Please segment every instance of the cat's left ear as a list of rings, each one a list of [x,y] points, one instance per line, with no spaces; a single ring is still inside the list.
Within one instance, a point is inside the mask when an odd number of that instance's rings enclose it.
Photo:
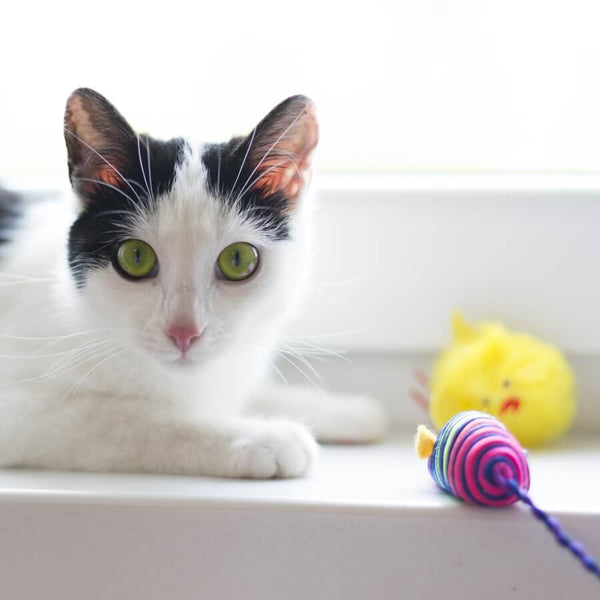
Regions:
[[[294,207],[310,177],[311,158],[318,142],[319,130],[314,103],[306,96],[298,95],[287,99],[274,108],[259,124],[246,140],[240,149],[247,153],[247,161],[249,173],[249,180],[246,185],[264,198],[275,194],[284,198],[288,203],[290,210]]]
[[[119,187],[124,183],[122,174],[126,168],[129,157],[136,148],[137,138],[134,131],[123,117],[106,98],[91,89],[81,88],[73,92],[67,101],[64,122],[64,132],[68,155],[69,176],[74,187],[84,199],[99,185]]]

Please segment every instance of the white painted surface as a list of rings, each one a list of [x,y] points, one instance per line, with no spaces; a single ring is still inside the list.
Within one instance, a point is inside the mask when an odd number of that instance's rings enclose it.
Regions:
[[[231,598],[303,600],[313,598],[353,600],[395,598],[528,599],[598,598],[600,584],[554,543],[547,532],[524,509],[497,510],[468,507],[438,492],[429,478],[425,463],[415,459],[410,440],[405,439],[386,445],[367,447],[325,447],[320,464],[308,479],[263,482],[164,477],[70,474],[6,471],[0,472],[0,556],[3,596],[12,600],[49,599],[227,599]],[[532,494],[539,504],[558,515],[570,532],[585,542],[589,550],[600,555],[600,486],[596,477],[600,448],[597,443],[581,440],[566,447],[530,456],[533,475]]]
[[[435,351],[447,340],[450,314],[459,308],[468,320],[489,319],[503,320],[511,328],[536,334],[574,353],[598,353],[600,349],[600,279],[597,275],[600,265],[600,187],[595,177],[572,181],[552,177],[530,181],[525,178],[435,178],[423,179],[398,177],[373,181],[348,178],[317,187],[321,214],[317,222],[317,240],[315,288],[297,328],[299,332],[331,339],[339,346],[358,350],[413,351]]]

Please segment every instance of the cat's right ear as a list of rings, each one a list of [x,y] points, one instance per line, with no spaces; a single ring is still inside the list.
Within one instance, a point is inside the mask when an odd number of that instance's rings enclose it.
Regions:
[[[64,131],[68,155],[69,177],[73,186],[84,202],[100,187],[122,188],[125,183],[123,172],[126,170],[128,158],[135,152],[137,136],[125,119],[107,99],[91,89],[81,88],[74,91],[68,99],[64,119]]]

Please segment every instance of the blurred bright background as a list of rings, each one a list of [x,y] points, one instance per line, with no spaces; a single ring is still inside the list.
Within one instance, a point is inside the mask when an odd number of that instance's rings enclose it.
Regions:
[[[137,128],[160,137],[186,133],[215,142],[249,130],[272,106],[290,94],[305,93],[317,100],[322,124],[322,140],[318,164],[321,172],[600,172],[600,4],[596,1],[502,0],[373,0],[366,2],[190,2],[146,3],[106,2],[90,4],[59,0],[41,3],[14,3],[4,8],[0,46],[2,85],[0,100],[0,175],[66,172],[61,126],[65,99],[76,86],[93,87],[109,98]]]

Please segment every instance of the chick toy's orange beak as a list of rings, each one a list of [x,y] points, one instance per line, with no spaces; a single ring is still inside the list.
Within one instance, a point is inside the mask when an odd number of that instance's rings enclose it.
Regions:
[[[510,410],[517,411],[519,410],[521,402],[519,398],[515,397],[510,397],[505,400],[502,404],[500,408],[500,413],[501,415]]]

